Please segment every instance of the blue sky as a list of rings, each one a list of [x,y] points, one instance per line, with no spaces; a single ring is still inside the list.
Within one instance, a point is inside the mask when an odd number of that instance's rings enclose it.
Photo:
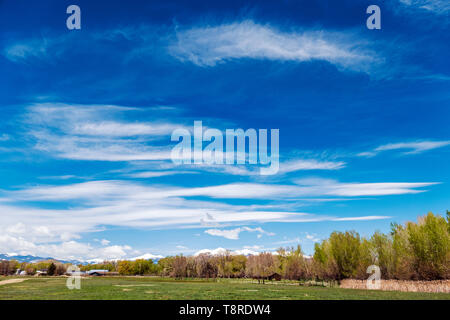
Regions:
[[[223,248],[245,253],[275,250],[279,247],[301,245],[307,254],[313,253],[314,243],[325,238],[334,230],[355,230],[365,237],[377,230],[388,232],[391,222],[403,223],[431,211],[442,215],[449,208],[450,158],[449,49],[449,4],[441,0],[355,1],[224,1],[155,2],[151,1],[75,1],[81,8],[81,30],[66,29],[66,9],[73,1],[45,1],[37,2],[0,0],[0,92],[2,116],[0,122],[0,252],[88,260],[162,256]],[[258,165],[176,165],[170,160],[171,134],[177,128],[192,129],[195,120],[209,128],[280,129],[280,171],[267,177],[256,174]],[[367,30],[365,9],[371,4],[380,5],[382,30]]]

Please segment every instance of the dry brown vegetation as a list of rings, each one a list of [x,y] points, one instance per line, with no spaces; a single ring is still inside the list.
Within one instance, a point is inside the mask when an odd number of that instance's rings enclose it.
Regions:
[[[390,280],[381,280],[381,286],[380,290],[385,291],[419,292],[440,293],[450,293],[450,280],[421,281]],[[345,279],[341,281],[340,287],[350,289],[367,289],[367,285],[366,280]]]

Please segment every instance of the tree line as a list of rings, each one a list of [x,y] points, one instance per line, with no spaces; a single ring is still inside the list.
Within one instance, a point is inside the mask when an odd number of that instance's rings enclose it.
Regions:
[[[0,260],[0,275],[11,275],[16,273],[16,271],[25,271],[27,275],[35,275],[38,271],[45,270],[47,274],[51,276],[56,275],[63,275],[66,273],[67,269],[71,264],[68,263],[64,264],[56,260],[42,261],[35,263],[23,262],[19,262],[15,260]]]
[[[178,278],[252,278],[264,281],[274,275],[291,280],[341,280],[346,278],[367,279],[367,268],[373,264],[379,267],[383,279],[416,280],[450,279],[450,214],[448,210],[446,218],[431,213],[419,218],[417,222],[408,222],[404,225],[392,224],[390,233],[375,232],[370,238],[361,237],[356,231],[332,232],[329,238],[315,244],[314,255],[310,257],[305,256],[300,246],[288,248],[281,248],[274,252],[264,252],[257,255],[234,255],[228,252],[218,255],[202,254],[195,256],[171,256],[160,259],[156,263],[151,260],[135,260],[109,261],[99,264],[79,265],[82,271],[97,269],[104,269],[124,275],[154,275]],[[36,270],[52,268],[55,275],[64,274],[68,265],[54,262],[41,262],[40,264],[22,263],[11,261],[0,261],[0,274],[12,274],[19,268],[32,275]]]
[[[447,218],[431,213],[419,218],[417,223],[409,222],[404,225],[392,224],[390,234],[384,234],[376,231],[369,239],[362,238],[354,231],[345,233],[333,232],[328,239],[323,241],[315,246],[314,261],[317,267],[316,272],[317,277],[331,279],[357,278],[362,279],[367,278],[366,270],[369,265],[379,265],[383,279],[416,280],[450,279],[450,212],[447,210]]]

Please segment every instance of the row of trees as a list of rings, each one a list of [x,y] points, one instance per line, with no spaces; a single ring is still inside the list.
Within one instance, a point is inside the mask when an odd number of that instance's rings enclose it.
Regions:
[[[231,255],[232,254],[228,253],[217,255],[201,254],[197,256],[191,256],[187,257],[183,256],[168,257],[158,260],[158,269],[161,275],[166,276],[170,276],[178,278],[189,277],[211,278],[224,277],[228,278],[233,277],[241,277],[245,276],[245,271],[247,259],[245,256],[239,255]]]
[[[447,218],[431,213],[419,218],[417,223],[409,222],[404,225],[392,224],[390,233],[386,234],[376,232],[369,238],[362,238],[356,231],[338,232],[333,232],[328,239],[316,244],[313,258],[305,257],[300,247],[295,248],[279,249],[275,254],[269,253],[263,253],[247,257],[228,254],[213,256],[205,254],[193,257],[178,256],[165,258],[160,260],[154,270],[157,274],[176,277],[201,277],[205,278],[224,277],[247,277],[264,279],[276,273],[287,279],[297,280],[306,279],[339,280],[346,278],[367,279],[367,270],[369,266],[374,265],[379,266],[383,279],[420,280],[450,279],[450,212],[447,211]]]
[[[328,279],[359,278],[367,278],[366,270],[369,265],[376,265],[380,267],[383,279],[419,280],[450,279],[450,212],[447,211],[447,219],[431,213],[418,219],[418,223],[409,222],[404,225],[392,224],[390,234],[384,234],[377,232],[368,239],[362,238],[355,232],[333,232],[327,240],[323,241],[315,247],[314,261],[316,265],[316,277]]]
[[[125,275],[137,275],[156,274],[158,273],[157,266],[152,260],[137,259],[139,260],[131,261],[124,260],[117,263],[116,271],[120,273],[118,274]]]
[[[122,275],[156,275],[180,278],[188,277],[211,278],[235,278],[247,277],[265,280],[276,273],[285,279],[298,280],[306,279],[339,280],[346,278],[367,279],[367,268],[371,265],[376,265],[380,268],[383,279],[419,280],[450,279],[450,212],[447,211],[447,218],[430,213],[418,219],[417,223],[409,222],[404,225],[393,224],[389,234],[376,232],[369,238],[362,238],[356,231],[333,232],[328,239],[316,244],[313,257],[305,257],[300,247],[293,248],[281,248],[274,253],[267,252],[249,256],[233,255],[228,252],[220,255],[203,254],[195,256],[172,256],[161,259],[155,264],[152,260],[120,261],[80,266],[81,270],[104,269],[117,272]],[[26,270],[28,274],[33,274],[36,270],[49,269],[54,265],[54,274],[63,274],[67,265],[44,262],[40,264],[21,264],[11,261],[1,261],[0,266],[0,274],[11,274],[17,269]]]
[[[25,271],[27,275],[34,275],[38,271],[45,271],[49,275],[62,275],[66,273],[67,267],[71,264],[64,264],[60,262],[56,261],[43,261],[35,263],[23,262],[22,263],[15,260],[2,260],[0,263],[0,275],[10,275],[15,274],[17,270],[21,271]]]

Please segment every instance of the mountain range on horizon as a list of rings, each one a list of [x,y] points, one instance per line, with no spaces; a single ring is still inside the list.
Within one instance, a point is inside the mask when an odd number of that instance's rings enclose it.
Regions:
[[[30,255],[26,255],[4,254],[0,254],[0,260],[16,260],[19,262],[37,263],[37,262],[49,260],[54,260],[58,261],[62,263],[69,263],[78,265],[79,264],[86,264],[93,263],[88,261],[71,260],[57,259],[50,257],[43,257]]]

